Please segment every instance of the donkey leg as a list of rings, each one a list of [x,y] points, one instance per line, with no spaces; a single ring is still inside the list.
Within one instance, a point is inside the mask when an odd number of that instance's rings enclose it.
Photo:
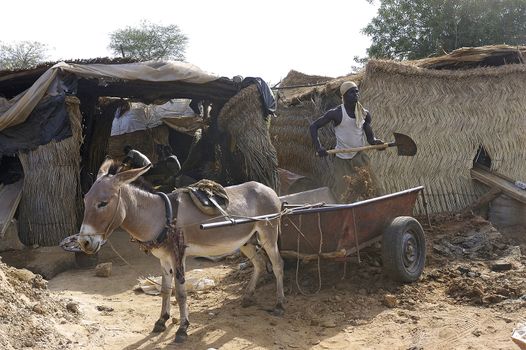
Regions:
[[[274,315],[279,316],[283,315],[284,311],[284,306],[285,300],[283,284],[283,261],[279,251],[277,242],[278,232],[278,228],[274,225],[273,227],[269,226],[265,227],[259,234],[262,245],[266,252],[272,264],[273,271],[276,278],[277,292],[277,303],[273,312]]]
[[[176,297],[179,308],[180,316],[180,324],[178,329],[176,333],[175,342],[180,343],[184,342],[188,336],[187,329],[190,324],[188,318],[187,298],[186,291],[184,283],[179,283],[176,278],[175,284],[176,292]]]
[[[263,257],[258,253],[256,248],[254,244],[250,243],[246,243],[246,244],[240,247],[241,252],[251,261],[254,267],[254,271],[251,279],[248,285],[247,290],[242,300],[242,307],[247,307],[255,304],[254,293],[255,288],[258,281],[261,273],[265,266],[265,261]]]
[[[160,318],[156,321],[154,327],[153,332],[156,333],[162,332],[166,330],[166,322],[170,317],[170,309],[171,305],[170,303],[172,280],[173,279],[172,272],[172,268],[170,263],[161,261],[162,269],[162,281],[161,286],[162,306]]]

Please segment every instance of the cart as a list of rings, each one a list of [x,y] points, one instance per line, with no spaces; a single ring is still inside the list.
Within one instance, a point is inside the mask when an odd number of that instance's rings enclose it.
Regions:
[[[322,258],[344,260],[355,254],[359,256],[360,250],[381,241],[383,266],[388,276],[395,280],[403,282],[413,282],[419,278],[424,268],[426,253],[426,244],[425,235],[421,225],[412,215],[418,195],[422,195],[424,209],[426,206],[422,185],[414,188],[349,204],[328,204],[335,202],[328,188],[321,188],[280,197],[282,202],[281,223],[281,232],[279,246],[281,255],[285,258],[294,258],[306,261]],[[203,229],[243,223],[257,220],[274,218],[276,215],[265,215],[255,218],[230,219],[229,221],[201,225]]]
[[[348,259],[352,255],[357,254],[360,260],[360,250],[381,241],[383,266],[385,271],[392,279],[404,282],[416,281],[422,273],[425,263],[426,250],[425,235],[421,225],[412,215],[418,195],[423,193],[423,186],[349,204],[325,204],[333,198],[327,187],[281,197],[284,209],[289,209],[290,213],[284,216],[281,223],[280,249],[281,255],[285,258],[295,257],[305,261],[313,260],[319,257],[340,260]],[[309,198],[315,199],[315,201],[305,201]],[[320,203],[308,205],[304,203]]]

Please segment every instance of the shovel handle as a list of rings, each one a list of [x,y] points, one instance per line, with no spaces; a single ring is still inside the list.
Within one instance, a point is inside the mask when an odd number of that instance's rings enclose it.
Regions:
[[[327,150],[328,155],[329,154],[344,153],[353,153],[361,151],[376,149],[377,150],[382,150],[387,148],[390,147],[396,146],[397,145],[393,142],[394,143],[386,143],[375,145],[371,145],[346,149],[337,149]]]

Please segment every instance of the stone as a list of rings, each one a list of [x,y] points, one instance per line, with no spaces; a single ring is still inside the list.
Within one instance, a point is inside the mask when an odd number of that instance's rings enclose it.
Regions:
[[[79,304],[75,302],[70,302],[66,304],[66,309],[71,312],[77,314],[79,313]]]
[[[398,304],[399,303],[398,300],[395,295],[389,294],[385,294],[383,297],[382,303],[386,306],[390,308],[395,308]]]
[[[503,271],[507,271],[512,269],[512,265],[510,262],[502,261],[496,261],[498,262],[494,262],[491,266],[491,270],[497,272]]]
[[[95,275],[99,277],[108,277],[111,275],[112,267],[112,263],[110,262],[106,263],[102,263],[98,264],[95,268]]]

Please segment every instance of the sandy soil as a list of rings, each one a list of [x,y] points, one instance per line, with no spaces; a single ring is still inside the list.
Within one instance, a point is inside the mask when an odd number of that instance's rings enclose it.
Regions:
[[[428,263],[420,282],[408,285],[395,284],[383,275],[377,250],[361,251],[362,263],[352,262],[347,264],[345,276],[342,263],[324,263],[321,267],[322,288],[318,293],[318,264],[301,265],[296,279],[296,264],[286,271],[285,281],[287,300],[285,317],[274,317],[267,312],[275,303],[275,282],[270,274],[258,286],[257,305],[247,308],[240,307],[240,298],[250,276],[251,268],[240,269],[239,264],[246,262],[242,257],[233,256],[216,263],[204,260],[189,259],[187,278],[207,277],[216,280],[216,286],[208,290],[192,292],[189,296],[190,319],[189,338],[186,344],[173,345],[177,325],[170,322],[167,331],[161,334],[152,334],[151,330],[160,313],[161,301],[159,296],[152,296],[132,290],[139,276],[158,275],[159,267],[156,259],[143,253],[120,232],[111,237],[113,245],[134,267],[128,266],[115,256],[107,244],[100,261],[113,261],[113,273],[109,278],[96,277],[93,269],[68,271],[53,278],[48,285],[50,293],[62,306],[69,303],[69,309],[79,308],[70,317],[54,324],[56,335],[46,344],[40,343],[33,348],[112,349],[210,349],[429,349],[444,348],[467,349],[519,349],[511,342],[510,335],[517,323],[526,317],[526,290],[525,259],[514,247],[524,243],[524,235],[504,236],[485,221],[475,217],[448,216],[434,218],[432,230],[426,230],[428,238]],[[510,262],[511,269],[499,272],[491,271],[495,261]],[[177,324],[178,310],[174,304],[171,314]]]

